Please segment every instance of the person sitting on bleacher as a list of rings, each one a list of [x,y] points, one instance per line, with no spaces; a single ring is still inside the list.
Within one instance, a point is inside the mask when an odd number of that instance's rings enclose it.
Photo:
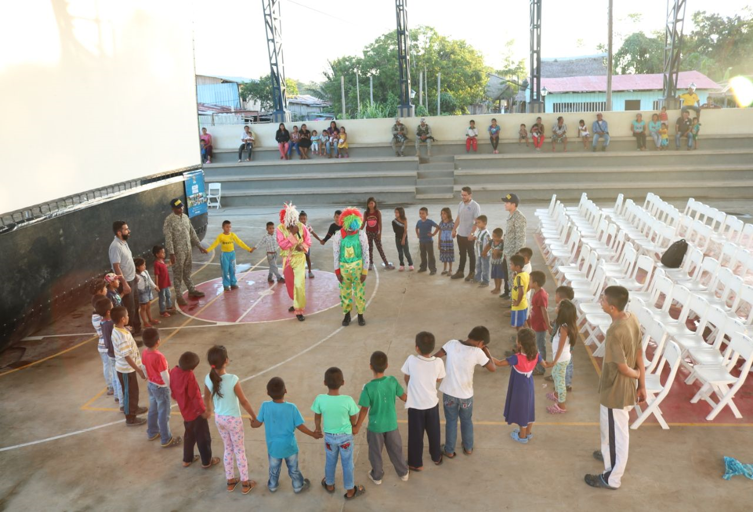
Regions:
[[[396,156],[400,157],[404,156],[404,150],[405,144],[408,139],[407,134],[407,130],[405,125],[401,123],[400,119],[396,117],[395,119],[395,123],[392,128],[392,139],[391,144]],[[400,145],[400,149],[398,151],[397,147],[398,143]]]
[[[425,119],[423,116],[419,125],[416,130],[416,135],[417,137],[415,143],[417,156],[421,157],[420,156],[420,143],[423,142],[427,144],[427,157],[430,158],[431,156],[431,144],[434,139],[432,135],[431,127],[427,124]]]

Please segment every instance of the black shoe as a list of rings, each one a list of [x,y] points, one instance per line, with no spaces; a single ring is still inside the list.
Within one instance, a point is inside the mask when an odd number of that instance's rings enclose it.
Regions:
[[[358,314],[358,325],[361,326],[365,326],[366,324],[363,314]]]
[[[464,276],[462,272],[457,272],[451,276],[451,279],[462,279]]]
[[[598,460],[598,461],[602,462],[604,461],[602,452],[600,451],[602,450],[596,450],[598,451],[594,451],[592,455],[593,455],[594,459]]]
[[[232,290],[236,290],[240,287],[237,285],[231,285],[230,289],[231,288]]]
[[[351,315],[349,311],[348,313],[346,313],[342,322],[342,326],[346,327],[350,324],[351,320]]]
[[[617,488],[612,487],[607,484],[604,480],[602,475],[600,474],[597,475],[587,474],[584,478],[585,481],[589,486],[597,488],[602,488],[612,490],[616,490]]]
[[[288,310],[288,312],[294,312],[295,310],[295,309],[292,305]]]
[[[474,280],[474,275],[472,272],[471,274],[467,274],[469,275],[465,277],[465,282],[470,282]]]
[[[418,271],[418,273],[422,273],[427,271],[428,270],[424,268],[420,268]]]
[[[302,322],[306,319],[305,318],[302,314],[298,314],[297,316],[296,314],[296,318],[301,322]]]
[[[280,278],[276,281],[279,283],[283,283],[283,284],[285,283],[285,279],[281,277],[282,278]]]
[[[139,407],[136,411],[136,415],[142,415],[148,412],[148,408],[146,407]]]
[[[131,427],[144,425],[147,421],[146,419],[142,418],[137,418],[132,422],[130,422],[126,421],[126,426]]]
[[[436,270],[432,270],[431,272],[430,270],[430,275],[436,275],[437,271]]]

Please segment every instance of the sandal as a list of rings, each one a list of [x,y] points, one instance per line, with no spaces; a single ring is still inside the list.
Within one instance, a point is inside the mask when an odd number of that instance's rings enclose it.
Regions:
[[[227,481],[227,492],[233,492],[234,490],[237,486],[240,481],[236,478]]]
[[[551,414],[564,414],[568,411],[565,410],[560,408],[558,404],[555,403],[547,408],[547,412]]]
[[[553,393],[555,392],[550,392],[546,394],[546,398],[550,400],[550,401],[557,402],[558,400],[557,396]]]
[[[331,491],[329,488],[326,483],[326,479],[322,479],[321,484],[328,493],[333,494],[335,493],[335,485],[333,485]]]
[[[410,471],[417,472],[423,471],[423,466],[419,467],[408,466],[408,468]]]
[[[220,463],[220,459],[217,457],[212,457],[210,461],[209,465],[206,466],[202,465],[202,469],[210,469],[211,467]]]
[[[439,461],[434,461],[434,464],[437,466],[441,465],[443,462],[443,457],[441,454],[440,457]]]
[[[242,482],[242,494],[245,495],[249,493],[257,484],[255,480],[248,480],[250,481]]]
[[[348,496],[347,492],[343,497],[347,500],[351,500],[356,498],[366,493],[365,487],[361,485],[355,485],[354,487],[354,491],[356,491],[352,494],[354,495]]]
[[[197,455],[196,454],[193,458],[193,460],[189,462],[183,462],[183,467],[186,468],[191,466],[194,462],[198,461],[200,457]]]
[[[448,457],[446,458],[452,459],[456,457],[456,453],[454,452],[451,453],[451,454],[445,451],[443,451],[443,456]]]

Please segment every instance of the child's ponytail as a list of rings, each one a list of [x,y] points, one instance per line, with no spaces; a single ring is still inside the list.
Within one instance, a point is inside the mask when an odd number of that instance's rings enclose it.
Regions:
[[[228,359],[226,347],[215,345],[208,350],[207,359],[211,366],[211,370],[209,374],[210,380],[212,383],[212,397],[217,396],[223,399],[223,395],[220,390],[222,380],[218,370],[223,368]]]
[[[576,341],[575,337],[578,333],[577,322],[577,310],[574,304],[568,300],[562,300],[558,306],[559,309],[555,323],[558,327],[566,326],[568,331],[568,341],[571,347],[575,346]]]
[[[534,361],[538,356],[538,352],[535,340],[535,335],[534,331],[528,328],[519,329],[517,336],[517,341],[521,346],[523,354],[525,355],[528,361]]]

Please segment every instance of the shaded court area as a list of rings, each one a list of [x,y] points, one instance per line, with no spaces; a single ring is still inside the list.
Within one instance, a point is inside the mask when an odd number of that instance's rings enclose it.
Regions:
[[[494,374],[478,368],[474,380],[474,451],[412,473],[408,482],[401,482],[385,457],[385,478],[379,487],[370,482],[366,433],[355,436],[355,483],[366,486],[366,494],[351,503],[342,500],[342,475],[338,468],[335,494],[329,495],[318,485],[324,474],[324,442],[298,435],[300,468],[313,487],[303,495],[296,495],[284,470],[275,495],[266,490],[268,463],[263,429],[251,429],[245,419],[245,442],[251,477],[259,483],[248,496],[226,492],[222,465],[206,470],[181,467],[181,449],[164,449],[146,439],[145,428],[126,428],[116,403],[106,395],[87,305],[57,324],[39,332],[23,343],[40,349],[0,370],[0,509],[204,510],[208,507],[248,507],[266,510],[386,510],[422,509],[453,510],[575,508],[580,510],[623,509],[695,510],[715,507],[727,510],[748,510],[751,482],[740,477],[722,481],[724,455],[753,462],[751,397],[747,394],[736,399],[745,418],[733,421],[727,410],[711,423],[703,419],[710,409],[706,403],[692,404],[679,384],[661,406],[671,429],[664,432],[652,418],[631,434],[630,457],[621,490],[608,491],[586,487],[582,476],[604,468],[590,454],[599,447],[597,375],[600,363],[581,342],[575,348],[573,390],[568,396],[568,414],[547,415],[545,394],[553,389],[552,383],[535,376],[536,409],[535,437],[527,446],[512,442],[502,415],[510,370],[501,368]],[[428,273],[385,271],[380,265],[366,278],[367,325],[342,327],[331,246],[315,244],[311,254],[315,278],[306,281],[309,304],[305,323],[289,317],[289,300],[281,285],[268,283],[258,255],[238,252],[239,289],[223,294],[217,257],[195,253],[195,280],[207,295],[159,324],[164,352],[171,368],[185,350],[196,352],[202,360],[195,372],[200,384],[209,370],[205,351],[216,343],[226,346],[231,361],[227,371],[239,376],[245,394],[256,411],[266,397],[266,382],[275,375],[284,378],[288,392],[286,399],[299,407],[309,427],[313,428],[312,401],[327,388],[322,384],[325,369],[336,365],[344,371],[345,385],[340,391],[357,399],[363,385],[370,380],[369,355],[379,349],[390,357],[387,372],[402,381],[401,365],[414,350],[414,335],[423,329],[435,333],[438,349],[449,339],[464,339],[473,326],[486,325],[491,331],[490,352],[500,359],[512,346],[508,302],[470,283]],[[277,208],[241,208],[212,211],[206,241],[216,237],[223,219],[230,219],[238,236],[251,245],[260,239],[267,221],[276,219]],[[547,270],[534,238],[536,208],[546,204],[521,204],[528,221],[528,245],[534,249],[533,269]],[[383,207],[383,243],[388,259],[397,265],[397,253],[389,223],[393,215],[391,207]],[[316,232],[325,233],[335,208],[304,207]],[[480,204],[491,229],[504,226],[507,215],[500,202]],[[398,422],[406,455],[407,413],[398,401]],[[212,454],[221,456],[224,446],[211,419]],[[183,435],[182,419],[174,406],[170,423],[173,434]],[[438,220],[440,207],[449,206],[456,212],[456,201],[428,205],[430,218]],[[414,264],[418,267],[418,244],[412,231],[408,233]],[[416,223],[419,204],[406,209],[410,227]],[[553,305],[555,282],[547,271],[546,287]],[[146,384],[140,380],[142,402],[146,401]]]

